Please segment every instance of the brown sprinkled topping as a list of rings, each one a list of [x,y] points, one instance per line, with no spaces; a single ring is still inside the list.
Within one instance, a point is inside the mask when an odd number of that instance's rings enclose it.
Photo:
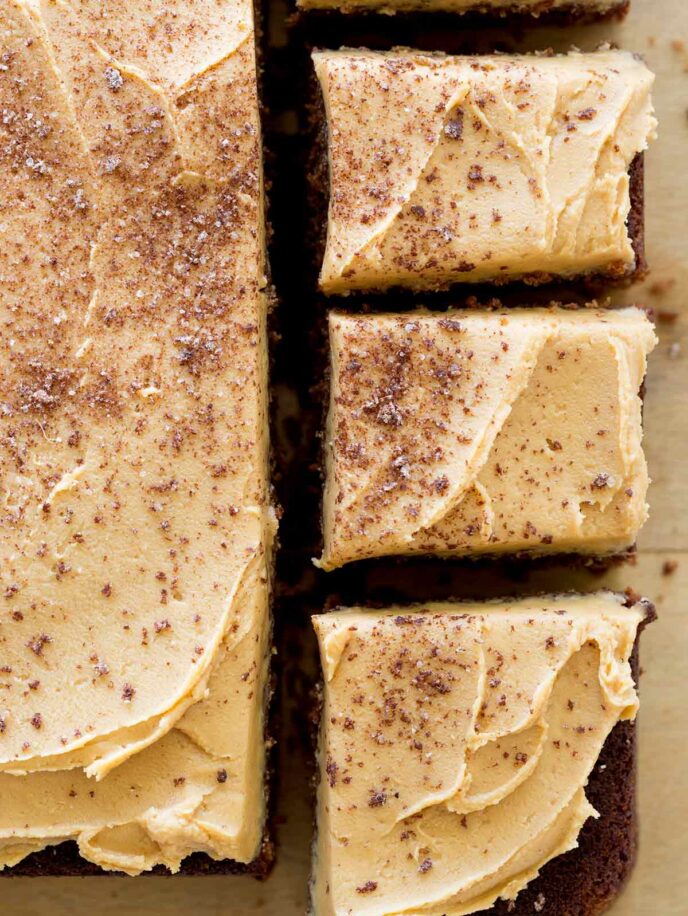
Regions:
[[[31,724],[36,730],[40,730],[43,723],[43,719],[41,713],[35,713],[31,718]]]
[[[369,795],[368,806],[372,808],[384,806],[387,801],[387,793],[383,790],[371,789]]]
[[[226,782],[228,777],[227,772],[225,768],[219,768],[216,774],[216,778],[217,782],[221,784]]]
[[[441,318],[443,319],[439,319],[438,324],[442,329],[450,331],[463,331],[464,329],[460,321],[456,319]]]
[[[446,475],[442,475],[433,481],[433,488],[438,494],[442,494],[446,492],[449,487],[449,481]]]
[[[45,633],[41,633],[27,642],[27,647],[36,655],[40,657],[43,653],[44,647],[52,642],[51,637]]]
[[[420,670],[411,680],[411,685],[426,691],[430,689],[441,695],[447,694],[451,692],[451,688],[447,682],[440,675],[428,670]]]
[[[402,413],[392,400],[390,395],[370,406],[370,412],[374,412],[377,419],[381,424],[394,427],[400,426],[403,420]]]
[[[591,489],[603,489],[609,486],[610,482],[610,475],[604,472],[600,472],[591,484]]]
[[[398,615],[394,617],[394,622],[396,626],[417,625],[421,625],[425,622],[424,618],[420,617],[414,617],[410,615]]]
[[[469,168],[468,175],[469,187],[484,182],[483,169],[479,164],[474,164]]]
[[[373,892],[377,889],[378,883],[374,881],[370,880],[360,886],[356,887],[356,892],[359,894],[365,894]]]
[[[117,92],[122,88],[124,81],[120,71],[114,67],[109,66],[104,70],[104,75],[108,88],[113,92]]]
[[[425,874],[432,869],[433,865],[432,858],[427,857],[419,864],[418,870],[421,874]]]
[[[463,135],[464,119],[464,112],[462,108],[457,108],[452,112],[452,116],[447,121],[443,129],[445,135],[453,140],[461,140]]]
[[[134,687],[128,683],[124,683],[121,694],[122,700],[125,702],[131,702],[134,697],[136,692]]]

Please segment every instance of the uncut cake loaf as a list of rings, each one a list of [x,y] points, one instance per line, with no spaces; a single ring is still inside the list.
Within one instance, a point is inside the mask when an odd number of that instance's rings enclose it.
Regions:
[[[319,288],[328,295],[404,287],[416,290],[446,289],[457,283],[525,281],[533,283],[579,278],[626,282],[644,272],[642,154],[656,132],[650,92],[654,77],[642,61],[628,52],[606,49],[586,54],[459,57],[397,49],[385,53],[362,50],[320,51],[312,55],[320,92],[312,107],[316,152],[311,174],[315,200],[322,200],[322,212],[313,214],[314,224],[326,226],[326,238],[313,241],[320,264]]]
[[[576,553],[601,556],[631,548],[646,517],[647,468],[643,453],[640,392],[648,355],[657,342],[652,324],[641,309],[551,308],[434,311],[415,310],[402,313],[353,315],[334,311],[329,314],[330,393],[325,442],[322,569],[332,569],[354,560],[385,555],[422,554],[471,557],[507,553]]]
[[[341,609],[313,618],[324,673],[318,759],[317,834],[313,848],[311,899],[314,916],[403,916],[463,916],[474,912],[592,916],[604,910],[619,891],[635,857],[633,720],[638,709],[633,654],[638,633],[654,613],[648,602],[633,603],[611,592],[586,595],[556,595],[482,603],[447,602],[407,607]]]
[[[266,270],[260,130],[251,0],[96,3],[89,0],[5,0],[0,11],[2,46],[0,149],[0,308],[3,331],[0,355],[0,472],[3,490],[0,553],[0,871],[16,864],[23,874],[93,871],[93,866],[135,874],[161,866],[174,871],[241,870],[264,873],[271,857],[265,831],[265,717],[270,649],[269,581],[275,520],[268,493]],[[75,840],[82,860],[74,860],[73,847],[48,848]]]

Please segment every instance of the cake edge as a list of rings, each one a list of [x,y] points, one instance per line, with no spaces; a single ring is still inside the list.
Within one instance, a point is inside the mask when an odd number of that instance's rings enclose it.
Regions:
[[[541,25],[565,27],[581,24],[613,20],[621,21],[629,12],[631,0],[617,0],[616,4],[606,9],[593,9],[573,0],[566,7],[552,8],[550,0],[542,0],[536,8],[526,9],[516,0],[508,6],[498,10],[490,8],[489,1],[470,9],[452,11],[448,9],[429,10],[413,9],[395,11],[381,3],[377,7],[373,5],[374,0],[365,0],[371,4],[351,9],[341,8],[335,0],[328,0],[330,7],[311,7],[295,0],[296,15],[316,24],[319,19],[323,25],[330,17],[345,17],[346,24],[369,25],[370,18],[375,16],[400,17],[406,20],[413,19],[419,29],[431,25],[437,16],[458,18],[463,25],[484,26],[493,22],[510,27]]]

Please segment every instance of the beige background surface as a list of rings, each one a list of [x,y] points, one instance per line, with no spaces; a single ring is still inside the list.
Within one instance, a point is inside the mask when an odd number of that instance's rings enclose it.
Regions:
[[[522,588],[598,588],[602,584],[634,588],[656,601],[660,618],[643,637],[640,734],[640,787],[641,845],[638,866],[626,890],[610,912],[615,916],[676,916],[688,913],[688,707],[684,677],[688,667],[688,325],[688,176],[688,2],[684,0],[632,0],[632,12],[623,25],[605,25],[569,30],[530,30],[523,47],[566,47],[572,43],[587,49],[606,39],[643,53],[657,74],[656,97],[661,136],[647,158],[647,243],[652,275],[643,285],[626,292],[620,297],[656,308],[661,342],[651,361],[646,403],[646,446],[654,482],[651,491],[652,516],[642,535],[638,563],[615,570],[603,578],[589,574],[540,573]],[[161,914],[296,916],[305,910],[310,818],[305,762],[297,742],[283,741],[278,817],[279,862],[268,882],[261,884],[247,878],[158,878],[10,879],[0,884],[0,913],[15,916],[79,914]],[[667,575],[666,562],[679,564]]]

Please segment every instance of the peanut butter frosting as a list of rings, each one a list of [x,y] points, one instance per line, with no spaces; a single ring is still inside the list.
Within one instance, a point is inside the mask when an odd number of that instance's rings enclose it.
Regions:
[[[160,863],[175,871],[193,850],[249,863],[260,851],[264,818],[264,712],[269,646],[269,562],[275,523],[267,488],[266,293],[261,161],[252,3],[248,0],[129,0],[5,0],[0,11],[0,317],[3,332],[0,365],[0,557],[0,869],[50,844],[74,838],[83,857],[104,867],[135,874]]]
[[[656,337],[646,314],[637,308],[607,309],[527,308],[353,315],[330,313],[331,390],[325,442],[326,480],[323,503],[323,554],[317,564],[328,570],[362,558],[393,554],[473,555],[512,552],[577,552],[597,555],[618,552],[632,545],[647,515],[648,474],[642,447],[640,388]]]
[[[623,6],[627,0],[297,0],[297,5],[304,9],[335,8],[345,12],[352,12],[372,9],[389,14],[404,11],[445,11],[459,13],[474,11],[502,14],[509,12],[526,12],[538,15],[556,10],[572,10],[577,13],[589,11],[602,13]]]
[[[314,617],[325,681],[319,753],[320,776],[312,882],[312,906],[316,916],[355,914],[359,916],[458,916],[488,909],[499,899],[513,900],[549,860],[575,847],[581,826],[597,813],[586,798],[585,786],[608,735],[618,721],[635,718],[638,701],[629,661],[639,627],[649,613],[646,602],[625,607],[623,596],[603,592],[582,596],[551,596],[480,604],[456,603],[373,611],[356,608]]]
[[[315,52],[313,59],[322,92],[329,142],[330,194],[326,244],[319,285],[328,294],[403,286],[420,289],[441,289],[457,282],[606,274],[616,278],[632,274],[637,261],[627,223],[631,205],[629,172],[633,162],[656,134],[651,98],[653,76],[643,62],[628,52],[610,50],[554,56],[513,56],[455,57],[399,49],[389,52],[348,50]]]

